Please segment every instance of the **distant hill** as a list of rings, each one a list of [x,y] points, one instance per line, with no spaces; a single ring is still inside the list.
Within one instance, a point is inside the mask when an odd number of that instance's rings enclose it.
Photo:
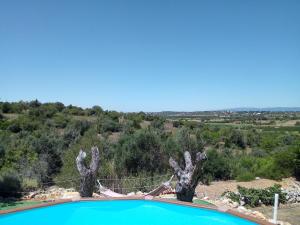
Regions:
[[[247,112],[254,111],[259,111],[276,112],[300,112],[300,107],[273,107],[261,108],[245,107],[239,107],[241,108],[236,108],[226,109],[226,111],[240,112],[245,111],[249,111]]]
[[[231,108],[218,110],[214,110],[208,111],[210,110],[196,111],[189,112],[187,111],[170,111],[152,112],[151,114],[163,116],[206,116],[208,115],[224,113],[229,112],[300,112],[300,107],[272,107],[264,108],[246,107],[240,107],[236,108]]]

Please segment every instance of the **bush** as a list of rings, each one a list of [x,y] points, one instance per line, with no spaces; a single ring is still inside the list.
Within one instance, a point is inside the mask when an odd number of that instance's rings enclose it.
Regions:
[[[167,161],[162,153],[161,143],[161,139],[159,135],[152,129],[145,129],[143,130],[139,130],[134,133],[135,134],[125,135],[120,138],[118,145],[116,147],[115,157],[117,164],[117,171],[121,174],[137,174],[141,172],[147,172],[153,174],[156,172],[161,172],[165,167]]]
[[[178,128],[182,125],[180,121],[176,120],[174,121],[173,122],[173,127],[174,127]]]
[[[25,191],[32,191],[37,189],[38,187],[38,181],[36,179],[24,178],[22,181],[22,189]]]
[[[238,193],[230,192],[224,193],[225,195],[233,201],[241,203],[242,201],[244,202],[246,206],[255,207],[262,205],[260,204],[269,205],[273,205],[274,203],[274,198],[275,194],[279,194],[279,203],[285,203],[286,201],[286,194],[282,192],[281,187],[280,185],[275,184],[274,186],[263,189],[246,188],[244,187],[238,186]]]
[[[55,127],[60,128],[65,128],[70,121],[70,118],[66,115],[62,114],[58,114],[56,115],[55,115],[53,119],[54,121]]]
[[[300,148],[297,148],[295,151],[294,167],[294,175],[299,182],[300,180]]]
[[[255,175],[250,172],[246,172],[242,174],[241,174],[236,177],[236,180],[240,182],[250,181],[255,179]]]
[[[5,198],[10,197],[20,197],[21,195],[22,187],[21,189],[21,184],[20,180],[15,172],[10,172],[12,171],[4,173],[0,177],[0,196]]]
[[[97,130],[99,133],[112,132],[116,132],[120,131],[120,127],[119,123],[109,117],[105,116],[100,116],[97,121]]]
[[[204,176],[204,180],[209,182],[209,180],[227,180],[232,178],[232,170],[230,162],[230,157],[229,157],[222,153],[220,153],[215,150],[211,150],[207,152],[207,156],[208,160],[204,162],[203,172]]]

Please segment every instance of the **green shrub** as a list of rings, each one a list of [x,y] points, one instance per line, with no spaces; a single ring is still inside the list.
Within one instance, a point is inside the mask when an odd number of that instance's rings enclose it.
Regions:
[[[22,189],[25,191],[32,191],[37,189],[38,187],[38,181],[36,179],[24,178],[22,181]]]
[[[253,173],[249,172],[244,172],[246,173],[243,173],[237,176],[236,179],[236,180],[240,182],[243,181],[250,181],[255,179],[255,177]]]
[[[102,116],[102,115],[98,117],[97,122],[97,130],[99,133],[112,132],[116,132],[120,131],[120,124],[116,121],[107,116]]]
[[[244,187],[238,186],[238,193],[230,192],[224,193],[225,195],[233,201],[241,203],[242,201],[244,202],[246,206],[255,207],[262,205],[260,204],[269,205],[273,205],[274,203],[274,198],[275,194],[279,194],[279,203],[285,203],[286,201],[286,194],[282,192],[281,187],[280,185],[275,184],[274,186],[263,189],[246,188]]]
[[[63,114],[58,114],[56,115],[55,115],[53,119],[54,121],[55,127],[60,128],[65,128],[69,122],[70,120],[68,116]]]
[[[204,162],[203,173],[205,179],[218,180],[227,180],[232,178],[232,169],[230,161],[230,157],[226,156],[224,153],[220,153],[218,152],[214,149],[207,151],[207,156],[208,160]]]
[[[294,174],[294,175],[299,182],[300,180],[300,148],[296,148],[298,149],[295,149],[295,154],[294,165],[294,169],[293,167],[294,171],[293,170]]]
[[[0,196],[5,198],[10,197],[20,197],[21,195],[22,188],[21,187],[21,183],[19,178],[15,172],[9,171],[10,172],[3,173],[0,177]]]

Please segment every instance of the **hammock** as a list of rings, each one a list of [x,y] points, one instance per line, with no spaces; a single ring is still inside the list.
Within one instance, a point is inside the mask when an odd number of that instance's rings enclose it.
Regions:
[[[174,174],[168,181],[163,183],[159,186],[153,190],[147,193],[144,193],[143,196],[158,196],[171,188],[170,184],[174,176]],[[106,197],[126,197],[126,195],[115,192],[109,189],[102,186],[99,180],[97,180],[99,191],[99,193],[105,196]]]

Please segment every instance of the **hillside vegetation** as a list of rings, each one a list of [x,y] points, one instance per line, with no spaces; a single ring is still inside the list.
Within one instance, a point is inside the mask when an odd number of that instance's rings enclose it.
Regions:
[[[0,102],[0,196],[19,196],[24,192],[56,184],[60,186],[77,188],[79,175],[75,166],[75,159],[81,147],[87,151],[95,144],[99,147],[101,159],[99,174],[100,178],[109,181],[106,185],[119,187],[122,193],[129,189],[130,184],[119,183],[121,178],[140,178],[139,186],[147,189],[160,175],[171,174],[171,170],[168,163],[169,157],[172,156],[180,161],[184,151],[190,151],[192,155],[199,151],[207,151],[208,159],[205,163],[202,179],[202,183],[208,183],[214,180],[221,180],[236,179],[242,181],[252,180],[256,177],[268,178],[277,180],[286,177],[293,176],[300,179],[300,137],[297,120],[293,126],[297,129],[292,129],[288,127],[262,126],[256,124],[257,118],[252,114],[234,114],[218,121],[219,117],[206,117],[204,121],[177,117],[169,119],[156,114],[136,113],[121,113],[114,111],[104,111],[100,106],[84,109],[71,105],[65,106],[61,103],[41,103],[37,100],[29,102]],[[282,116],[298,120],[294,113],[277,113],[278,117]],[[237,118],[241,118],[246,123],[237,122]],[[278,123],[276,117],[272,117],[271,121]],[[228,122],[240,124],[238,126],[232,125]],[[147,177],[152,179],[141,179]]]

